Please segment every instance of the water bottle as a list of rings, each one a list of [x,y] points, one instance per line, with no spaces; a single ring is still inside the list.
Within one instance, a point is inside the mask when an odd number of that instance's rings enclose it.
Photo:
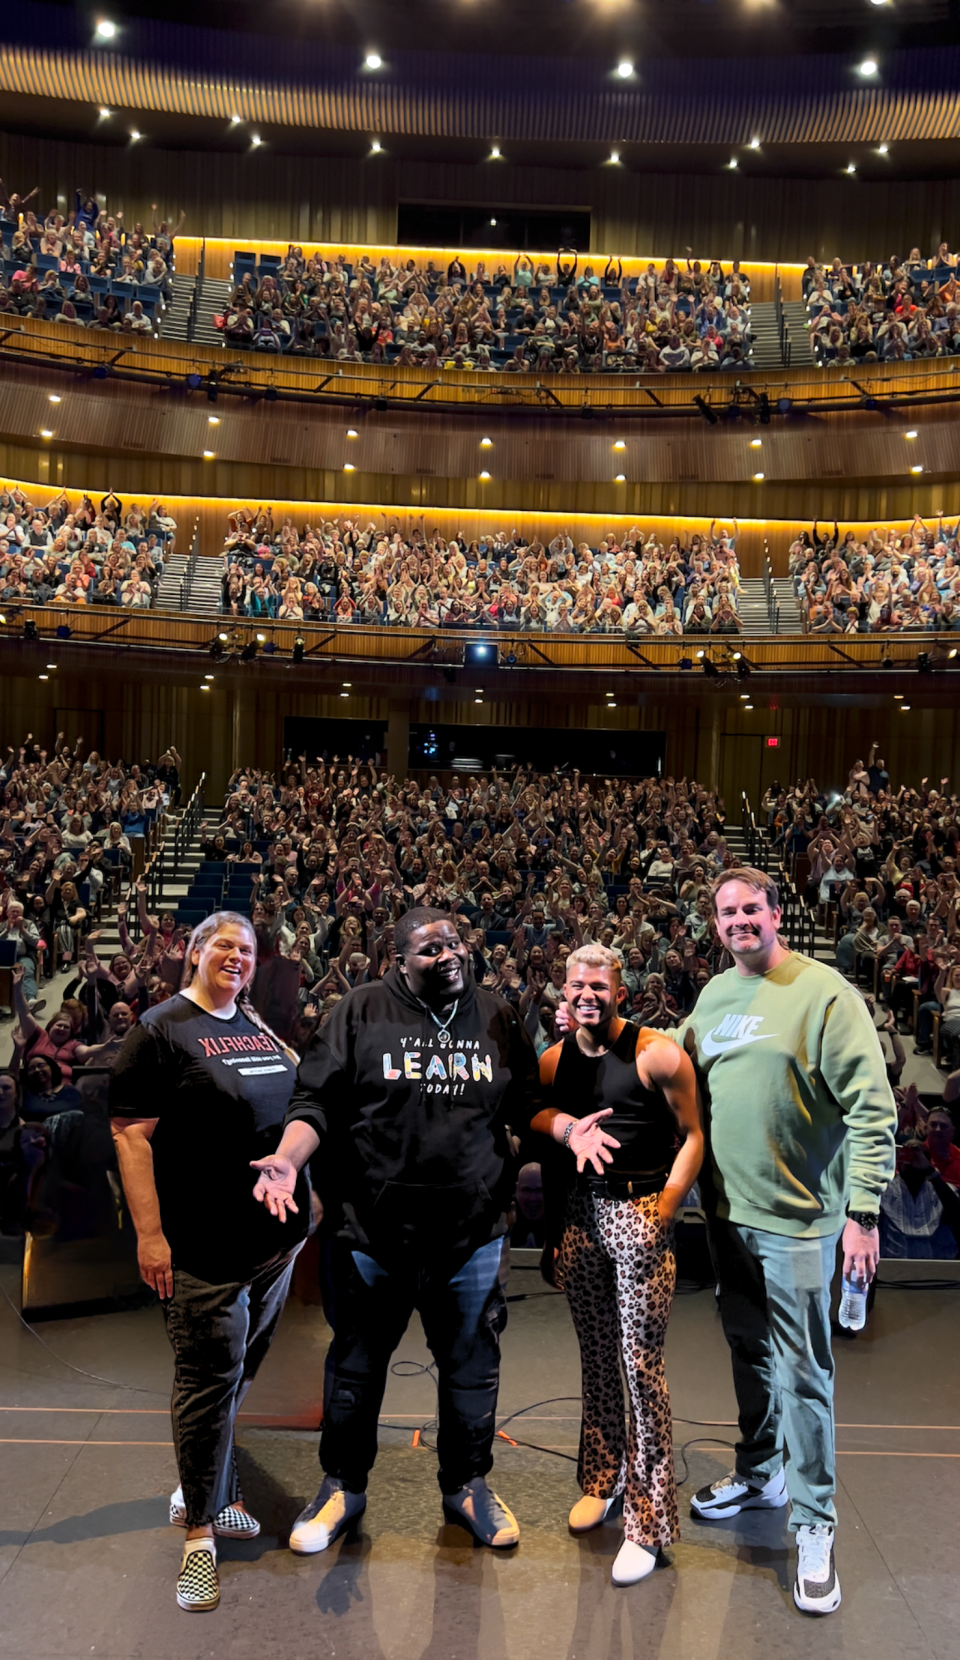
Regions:
[[[839,1312],[839,1321],[841,1326],[852,1331],[862,1330],[866,1320],[867,1284],[843,1275],[842,1284],[842,1294]]]

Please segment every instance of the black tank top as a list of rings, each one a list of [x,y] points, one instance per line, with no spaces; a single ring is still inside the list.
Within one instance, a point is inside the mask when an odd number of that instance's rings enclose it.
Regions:
[[[613,1115],[603,1123],[606,1131],[621,1143],[606,1170],[620,1181],[630,1180],[637,1194],[657,1193],[663,1188],[673,1160],[677,1137],[676,1120],[661,1090],[647,1088],[637,1075],[636,1052],[640,1026],[627,1021],[614,1044],[602,1057],[589,1057],[580,1049],[574,1032],[565,1037],[555,1073],[549,1105],[577,1119],[610,1107]],[[588,1169],[577,1181],[602,1188],[603,1180]]]

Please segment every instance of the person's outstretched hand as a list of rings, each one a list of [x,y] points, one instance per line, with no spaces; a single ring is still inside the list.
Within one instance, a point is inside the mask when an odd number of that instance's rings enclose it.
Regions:
[[[599,1175],[604,1175],[604,1165],[612,1162],[612,1154],[608,1149],[619,1148],[621,1144],[601,1128],[601,1121],[612,1115],[613,1109],[609,1108],[586,1116],[578,1121],[569,1138],[568,1145],[576,1157],[578,1173],[582,1173],[587,1163]]]
[[[270,1214],[282,1222],[286,1222],[288,1210],[297,1215],[299,1208],[293,1198],[298,1172],[293,1162],[288,1158],[274,1156],[263,1160],[251,1161],[251,1168],[257,1169],[260,1173],[253,1190],[253,1198],[265,1204]]]

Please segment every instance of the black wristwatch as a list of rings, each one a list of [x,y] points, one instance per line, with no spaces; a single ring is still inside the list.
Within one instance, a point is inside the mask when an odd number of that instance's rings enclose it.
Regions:
[[[879,1227],[879,1213],[857,1210],[849,1210],[846,1215],[865,1231],[873,1231]]]

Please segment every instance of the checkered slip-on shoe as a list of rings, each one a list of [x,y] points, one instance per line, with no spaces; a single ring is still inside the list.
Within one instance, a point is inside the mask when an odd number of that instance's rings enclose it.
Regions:
[[[176,1596],[179,1607],[188,1611],[208,1611],[217,1607],[220,1593],[215,1546],[208,1537],[185,1542],[176,1588]]]
[[[237,1509],[234,1505],[227,1505],[220,1512],[213,1523],[214,1533],[220,1537],[255,1538],[260,1534],[260,1523],[245,1511]],[[171,1525],[186,1527],[186,1509],[183,1497],[182,1488],[178,1487],[171,1495],[169,1517]],[[238,1499],[242,1502],[242,1495],[238,1495]]]

